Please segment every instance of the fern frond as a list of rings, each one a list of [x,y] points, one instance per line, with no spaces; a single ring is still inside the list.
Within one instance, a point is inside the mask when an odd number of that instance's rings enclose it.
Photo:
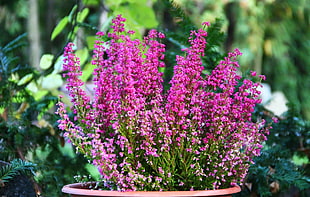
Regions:
[[[27,33],[25,33],[17,37],[13,40],[8,43],[7,45],[2,48],[2,49],[4,53],[8,53],[12,51],[17,48],[22,47],[20,46],[25,46],[26,44],[26,42],[22,42],[22,38],[23,40],[27,35]]]
[[[35,175],[35,172],[34,172],[36,165],[30,162],[21,160],[22,159],[13,159],[9,164],[5,165],[0,168],[0,182],[4,183],[8,182],[16,176],[19,175],[23,174],[28,175]]]

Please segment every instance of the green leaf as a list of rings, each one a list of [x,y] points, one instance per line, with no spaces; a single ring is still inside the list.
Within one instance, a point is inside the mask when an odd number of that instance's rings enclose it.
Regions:
[[[0,114],[4,114],[3,113],[5,110],[5,108],[1,107],[0,108]]]
[[[96,67],[97,66],[90,64],[92,63],[87,63],[89,64],[86,64],[83,70],[83,73],[81,77],[81,80],[85,82],[89,79],[93,72]]]
[[[69,40],[74,40],[74,39],[76,36],[77,32],[79,28],[79,26],[75,26],[73,30],[73,32],[70,32],[67,37]]]
[[[156,28],[158,26],[158,22],[156,19],[155,14],[152,8],[148,6],[146,5],[148,4],[142,2],[138,2],[125,4],[121,6],[116,10],[115,9],[114,15],[117,15],[121,14],[123,17],[127,19],[126,24],[128,30],[133,30],[136,32],[136,36],[138,37],[142,37],[141,33],[139,32],[144,28],[148,28],[148,29],[152,28]]]
[[[158,22],[156,19],[156,17],[153,9],[145,4],[141,2],[137,3],[138,2],[129,4],[129,12],[130,14],[135,20],[138,24],[146,28],[155,28],[158,26]],[[137,10],[141,10],[142,11],[137,11]]]
[[[39,91],[38,87],[36,83],[36,82],[33,81],[29,83],[26,87],[26,89],[30,91],[30,92],[34,94]]]
[[[54,69],[53,73],[58,73],[62,72],[63,69],[62,69],[64,61],[64,56],[59,56],[56,61],[54,65]]]
[[[69,16],[68,17],[68,22],[72,23],[73,21],[73,19],[75,15],[77,9],[77,5],[75,5],[70,12]]]
[[[68,23],[69,19],[68,21],[68,16],[67,16],[63,18],[62,18],[55,28],[54,29],[51,35],[51,40],[53,40],[61,33]]]
[[[21,133],[16,133],[14,136],[14,143],[15,143],[19,146],[23,144],[24,137],[23,137]]]
[[[33,81],[27,85],[26,89],[29,91],[36,101],[40,100],[43,97],[49,93],[49,91],[45,89],[43,89],[40,85],[38,86],[36,82]],[[42,77],[38,80],[40,84],[41,83],[43,82],[43,77]]]
[[[86,168],[89,173],[92,177],[93,178],[96,180],[100,180],[100,172],[99,174],[98,168],[91,164],[86,164]]]
[[[301,166],[304,165],[308,164],[309,162],[309,160],[307,156],[302,157],[297,155],[298,154],[294,154],[292,159],[294,164],[297,165]]]
[[[20,86],[23,85],[32,80],[33,76],[32,72],[31,74],[29,74],[25,75],[21,80],[18,80],[20,81],[16,84]]]
[[[137,0],[125,0],[126,2],[128,2],[128,3],[136,3],[139,2],[140,4],[147,4],[147,0],[139,0],[138,2]],[[123,0],[124,1],[124,0]]]
[[[78,12],[77,18],[77,22],[80,23],[82,23],[85,19],[87,16],[89,12],[89,9],[88,8],[84,8],[82,11]]]
[[[83,4],[87,6],[98,6],[100,4],[100,0],[83,0]]]
[[[41,83],[42,88],[49,90],[51,90],[59,88],[63,83],[63,82],[62,78],[60,74],[53,73],[48,75],[42,79],[42,85]]]
[[[45,54],[41,57],[40,62],[40,68],[44,70],[49,68],[52,64],[54,57],[54,55],[50,54]]]
[[[88,49],[93,50],[94,48],[95,40],[97,39],[96,36],[88,36],[86,39],[87,47]]]
[[[159,72],[164,73],[165,71],[165,67],[160,67],[158,68]]]
[[[34,172],[36,165],[32,163],[18,159],[14,159],[7,165],[1,166],[0,169],[0,181],[3,183],[9,182],[15,176],[22,174],[26,174],[26,175],[30,174],[34,176],[35,174]]]
[[[80,58],[80,65],[83,65],[86,61],[87,60],[89,55],[88,52],[87,48],[84,48],[80,49],[75,52],[76,56]]]
[[[42,100],[41,99],[45,96],[50,92],[47,90],[41,90],[37,91],[34,95],[33,93],[33,96],[36,101]]]
[[[125,1],[123,0],[106,0],[105,3],[110,9],[115,10],[117,8],[118,8],[119,5]]]

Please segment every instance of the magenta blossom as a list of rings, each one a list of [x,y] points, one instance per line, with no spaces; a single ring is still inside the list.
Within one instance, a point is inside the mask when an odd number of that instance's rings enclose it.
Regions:
[[[92,64],[96,66],[93,77],[95,97],[91,100],[83,89],[83,83],[79,78],[81,74],[79,59],[74,53],[71,42],[65,49],[64,75],[67,79],[67,86],[73,104],[71,109],[76,117],[73,121],[69,119],[64,104],[59,103],[57,112],[60,116],[59,128],[66,131],[65,135],[93,164],[97,166],[104,182],[110,189],[123,191],[138,190],[191,190],[224,188],[242,182],[254,157],[259,155],[268,132],[264,120],[257,122],[252,121],[252,114],[255,106],[261,102],[259,89],[260,83],[256,83],[248,79],[244,79],[238,73],[239,64],[236,59],[242,53],[237,49],[229,54],[216,67],[210,75],[202,76],[203,69],[202,58],[205,54],[207,32],[203,29],[192,31],[188,40],[191,47],[184,50],[185,55],[176,57],[176,64],[174,68],[174,74],[170,82],[171,88],[164,93],[162,73],[160,68],[165,67],[164,60],[165,45],[159,41],[166,36],[152,29],[143,40],[131,39],[133,32],[124,28],[125,18],[118,16],[113,20],[112,33],[107,33],[108,41],[104,41],[102,32],[98,33],[92,60]],[[251,76],[255,77],[256,73],[252,71]],[[204,28],[210,23],[203,23]]]

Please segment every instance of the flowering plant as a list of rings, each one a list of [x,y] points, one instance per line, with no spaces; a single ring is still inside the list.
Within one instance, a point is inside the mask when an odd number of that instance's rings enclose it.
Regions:
[[[65,58],[64,63],[65,76],[68,82],[67,87],[73,103],[72,110],[75,116],[75,120],[70,120],[63,103],[59,102],[57,112],[60,116],[59,127],[66,131],[65,136],[98,168],[106,187],[113,190],[125,191],[132,190],[192,190],[225,188],[243,181],[254,156],[258,156],[268,133],[268,128],[264,126],[264,119],[257,122],[251,120],[255,105],[261,102],[258,89],[260,83],[245,79],[237,74],[238,64],[235,58],[241,54],[239,50],[229,53],[209,75],[203,76],[202,72],[204,68],[201,59],[204,55],[207,33],[204,29],[208,23],[203,24],[204,28],[191,32],[189,39],[190,47],[184,50],[186,56],[177,56],[173,76],[170,82],[171,88],[164,92],[162,74],[159,69],[165,66],[164,60],[165,45],[158,41],[164,38],[164,34],[152,29],[142,41],[130,38],[134,31],[126,31],[124,27],[125,18],[118,16],[112,22],[113,32],[107,34],[109,41],[102,41],[103,32],[97,33],[98,38],[96,42],[92,63],[97,66],[94,71],[94,99],[90,99],[83,89],[83,82],[78,78],[82,73],[80,69],[79,59],[73,52],[73,43],[68,44],[64,53]],[[256,76],[254,71],[251,76]]]

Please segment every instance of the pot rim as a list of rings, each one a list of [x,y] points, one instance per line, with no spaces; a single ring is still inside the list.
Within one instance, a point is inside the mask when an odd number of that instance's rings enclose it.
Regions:
[[[130,197],[135,196],[168,196],[213,196],[228,195],[240,192],[241,188],[237,185],[230,188],[213,190],[206,190],[184,191],[132,191],[124,192],[116,191],[100,190],[96,190],[84,189],[80,188],[82,184],[86,184],[84,183],[75,183],[66,185],[62,188],[62,192],[65,193],[77,195],[99,196],[126,196]]]

